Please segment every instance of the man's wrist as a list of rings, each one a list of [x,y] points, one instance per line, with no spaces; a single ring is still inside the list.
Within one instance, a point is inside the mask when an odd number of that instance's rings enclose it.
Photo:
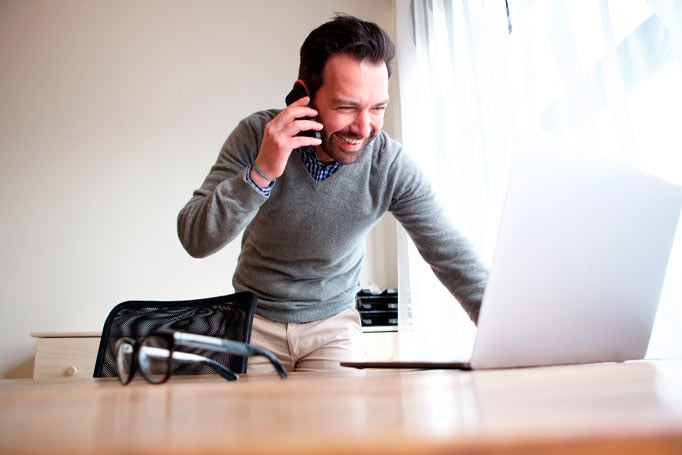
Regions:
[[[275,179],[270,179],[266,177],[260,175],[260,173],[256,170],[255,165],[248,168],[246,174],[246,180],[262,193],[266,195],[269,195],[275,183]]]
[[[251,170],[251,174],[252,180],[258,184],[258,186],[262,188],[273,185],[276,179],[270,177],[254,162]]]

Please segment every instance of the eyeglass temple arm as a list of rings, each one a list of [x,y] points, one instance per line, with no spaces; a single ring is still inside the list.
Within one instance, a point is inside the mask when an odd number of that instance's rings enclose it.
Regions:
[[[201,335],[179,332],[174,332],[174,337],[175,343],[190,347],[219,350],[231,354],[245,357],[259,355],[266,357],[272,364],[275,368],[279,376],[283,379],[287,377],[287,372],[273,353],[268,350],[258,346],[232,340]]]
[[[177,351],[172,351],[172,359],[178,361],[188,363],[201,362],[206,364],[212,368],[225,379],[230,380],[238,380],[238,375],[226,367],[215,361],[209,358],[196,354]],[[144,353],[147,357],[168,358],[168,350],[163,348],[149,347],[143,347]]]

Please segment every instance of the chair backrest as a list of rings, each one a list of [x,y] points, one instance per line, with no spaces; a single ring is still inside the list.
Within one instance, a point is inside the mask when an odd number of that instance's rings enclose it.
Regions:
[[[227,295],[193,300],[173,301],[126,301],[115,306],[107,316],[103,329],[93,376],[98,377],[108,377],[117,375],[114,353],[114,345],[120,337],[129,337],[137,340],[159,329],[168,329],[229,339],[249,343],[251,334],[252,323],[257,301],[256,296],[248,291]],[[236,373],[243,374],[247,369],[247,358],[208,350],[182,348],[183,351],[195,353],[212,359],[226,366]],[[183,364],[178,362],[173,368],[171,374],[181,374],[185,375],[214,373],[212,369],[202,364]]]

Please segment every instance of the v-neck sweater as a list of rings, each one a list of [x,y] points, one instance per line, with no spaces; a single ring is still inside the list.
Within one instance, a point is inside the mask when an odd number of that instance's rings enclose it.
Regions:
[[[473,321],[477,319],[486,279],[487,272],[471,245],[456,229],[445,214],[426,178],[401,145],[382,131],[370,143],[355,164],[341,166],[332,176],[320,181],[313,180],[297,153],[291,154],[284,172],[277,180],[269,195],[264,195],[246,180],[246,171],[254,163],[262,142],[264,127],[280,111],[270,110],[255,113],[241,121],[225,142],[216,161],[202,185],[180,212],[177,219],[178,235],[183,246],[193,257],[205,257],[218,251],[241,234],[241,250],[232,281],[235,292],[252,291],[258,296],[257,314],[274,321],[303,323],[327,318],[355,305],[355,297],[360,288],[360,273],[365,250],[365,236],[388,210],[402,225],[438,278],[457,299]]]

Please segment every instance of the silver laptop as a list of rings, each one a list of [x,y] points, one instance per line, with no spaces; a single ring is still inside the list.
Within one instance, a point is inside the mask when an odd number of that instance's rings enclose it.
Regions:
[[[634,360],[645,357],[682,205],[682,188],[634,169],[543,137],[523,136],[517,144],[518,151],[511,175],[495,252],[479,317],[471,360],[464,362],[428,362],[405,360],[381,362],[342,362],[344,366],[360,368],[439,368],[484,369]]]

